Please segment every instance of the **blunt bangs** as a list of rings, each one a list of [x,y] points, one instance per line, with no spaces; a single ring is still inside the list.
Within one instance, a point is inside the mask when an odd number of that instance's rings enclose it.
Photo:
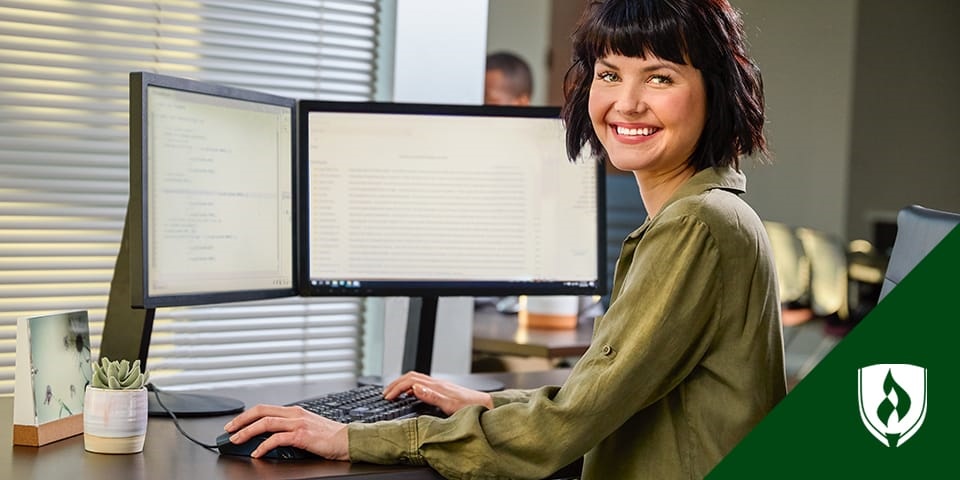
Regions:
[[[635,2],[606,2],[597,16],[597,21],[582,32],[582,57],[592,64],[598,59],[611,54],[633,57],[645,58],[650,55],[679,64],[687,64],[691,57],[688,51],[686,37],[690,27],[682,23],[683,17],[674,12],[670,5],[653,1],[637,1]]]

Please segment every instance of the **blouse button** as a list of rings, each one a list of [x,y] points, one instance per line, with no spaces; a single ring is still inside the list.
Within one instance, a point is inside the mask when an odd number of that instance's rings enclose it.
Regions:
[[[608,356],[612,354],[613,353],[613,349],[610,345],[606,344],[604,344],[602,348],[602,354],[606,356]]]

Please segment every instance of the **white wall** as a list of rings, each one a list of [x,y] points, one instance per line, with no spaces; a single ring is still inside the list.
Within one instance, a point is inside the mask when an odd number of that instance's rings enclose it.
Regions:
[[[397,2],[395,31],[393,81],[393,100],[399,102],[451,103],[482,103],[483,93],[488,6],[486,0],[457,1],[441,0],[405,0]]]
[[[960,2],[944,0],[916,0],[909,2],[889,0],[861,1],[857,28],[858,50],[851,155],[850,201],[848,229],[856,235],[867,236],[871,231],[871,218],[891,216],[907,205],[918,204],[937,209],[960,212],[960,137],[957,133],[960,92],[957,82],[960,72]]]
[[[847,189],[850,166],[850,142],[853,101],[857,0],[806,0],[802,2],[771,2],[767,0],[731,0],[742,11],[750,45],[750,52],[759,65],[764,77],[768,119],[767,136],[773,155],[773,164],[752,168],[753,162],[747,160],[748,192],[745,197],[763,218],[817,229],[841,236],[846,235]]]

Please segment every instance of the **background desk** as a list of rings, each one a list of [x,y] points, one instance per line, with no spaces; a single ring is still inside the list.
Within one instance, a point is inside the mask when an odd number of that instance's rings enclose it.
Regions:
[[[388,466],[331,461],[321,459],[289,462],[218,455],[191,442],[182,436],[169,418],[150,418],[143,453],[127,455],[108,455],[91,453],[84,451],[82,434],[41,447],[12,446],[13,396],[0,397],[0,479],[22,480],[33,479],[103,480],[108,479],[138,480],[201,479],[206,480],[229,479],[235,480],[252,479],[359,478],[385,480],[441,479],[432,469],[424,467]],[[255,389],[238,389],[219,393],[244,400],[250,406],[259,403],[283,404],[336,390],[348,388],[353,385],[324,383],[319,385],[267,386]],[[475,376],[498,380],[511,387],[532,388],[547,384],[561,384],[569,373],[566,369],[552,371],[503,374],[480,374]],[[181,419],[181,425],[190,435],[205,443],[213,443],[223,426],[232,416]]]
[[[580,322],[576,329],[561,330],[557,329],[531,329],[521,322],[517,314],[504,314],[492,309],[483,308],[475,310],[473,328],[473,349],[475,353],[537,357],[552,359],[580,356],[588,349],[592,338],[593,322]]]

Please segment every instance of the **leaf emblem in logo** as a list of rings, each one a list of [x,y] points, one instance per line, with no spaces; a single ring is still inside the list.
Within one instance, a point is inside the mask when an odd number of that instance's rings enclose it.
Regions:
[[[887,374],[884,380],[883,389],[885,397],[877,409],[877,413],[879,417],[888,427],[892,427],[901,420],[910,409],[911,403],[908,393],[893,379],[892,370],[888,370]],[[895,411],[897,415],[895,420],[890,417]],[[891,400],[891,394],[894,395]],[[892,400],[896,401],[895,405]]]

